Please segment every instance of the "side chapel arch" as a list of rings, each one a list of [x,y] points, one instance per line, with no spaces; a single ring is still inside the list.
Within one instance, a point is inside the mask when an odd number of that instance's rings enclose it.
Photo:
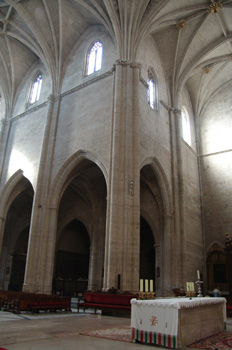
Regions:
[[[149,158],[144,161],[141,167],[140,182],[140,212],[141,218],[140,231],[140,247],[143,245],[142,240],[144,239],[149,241],[150,247],[147,246],[147,253],[153,260],[154,265],[153,268],[154,283],[157,295],[162,294],[162,295],[167,294],[171,288],[171,228],[172,224],[170,215],[171,211],[171,198],[168,183],[164,172],[158,160],[153,158]]]
[[[228,274],[229,272],[226,254],[225,249],[215,242],[216,243],[213,243],[208,251],[206,260],[207,274],[207,287],[208,291],[212,292],[214,288],[218,287],[222,292],[225,291],[227,292],[229,289],[229,278]]]
[[[102,164],[94,154],[83,151],[79,151],[74,155],[63,165],[54,182],[51,193],[56,195],[51,198],[52,207],[56,209],[56,231],[54,241],[54,247],[53,270],[54,278],[53,285],[57,285],[56,279],[63,276],[56,276],[57,270],[58,255],[66,256],[66,262],[72,260],[71,255],[75,261],[83,259],[85,261],[84,270],[88,265],[88,274],[82,274],[77,267],[76,275],[70,276],[69,280],[73,278],[72,291],[69,290],[66,294],[74,293],[78,291],[78,287],[74,285],[74,280],[78,280],[84,276],[88,280],[87,284],[88,288],[94,290],[102,288],[102,284],[104,259],[106,211],[106,205],[107,189],[105,177],[106,171]],[[72,248],[65,247],[60,242],[62,235],[72,237],[73,241],[83,245],[81,252],[79,245]],[[87,253],[88,239],[89,243],[88,251]],[[86,260],[87,255],[89,257],[87,262]],[[60,253],[61,250],[66,253]]]
[[[31,184],[23,175],[22,171],[18,170],[8,181],[1,193],[0,208],[0,215],[2,219],[0,226],[0,288],[7,290],[22,290],[23,286],[29,234],[34,191]]]

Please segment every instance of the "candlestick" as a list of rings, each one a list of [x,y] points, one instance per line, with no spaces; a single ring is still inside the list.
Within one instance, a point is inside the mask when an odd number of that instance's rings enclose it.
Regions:
[[[150,280],[150,292],[153,292],[153,280]]]
[[[198,292],[197,297],[203,297],[202,291],[201,288],[201,284],[202,286],[204,282],[202,280],[201,282],[199,278],[198,281],[194,282],[197,284],[198,288]]]
[[[148,279],[145,279],[145,292],[148,292]]]
[[[143,292],[143,279],[140,279],[140,292]]]

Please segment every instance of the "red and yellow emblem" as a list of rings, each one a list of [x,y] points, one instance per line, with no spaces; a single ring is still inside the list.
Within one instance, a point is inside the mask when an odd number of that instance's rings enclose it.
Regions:
[[[151,326],[156,326],[158,324],[158,320],[156,316],[152,316],[150,320],[151,324]]]

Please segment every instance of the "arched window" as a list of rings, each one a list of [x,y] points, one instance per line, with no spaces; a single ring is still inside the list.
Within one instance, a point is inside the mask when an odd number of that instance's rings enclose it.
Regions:
[[[191,145],[191,135],[190,120],[188,112],[186,108],[186,107],[183,106],[181,110],[182,126],[182,134],[184,141],[190,145]]]
[[[30,96],[29,103],[32,104],[39,100],[41,90],[42,82],[43,77],[41,73],[39,74],[38,74],[34,81],[32,85]]]
[[[148,103],[152,109],[157,109],[158,105],[157,104],[158,97],[157,99],[157,84],[155,74],[153,70],[151,69],[149,69],[148,72],[148,77],[147,81],[148,85]]]
[[[103,47],[101,42],[100,41],[96,41],[89,51],[87,61],[87,75],[89,75],[96,71],[100,70],[102,65],[102,55]]]

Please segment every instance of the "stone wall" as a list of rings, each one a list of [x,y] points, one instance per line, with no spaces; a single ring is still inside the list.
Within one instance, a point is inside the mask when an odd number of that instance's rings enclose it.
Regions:
[[[117,276],[121,275],[122,288],[137,291],[139,276],[139,219],[142,211],[145,218],[150,224],[155,238],[157,258],[156,263],[161,269],[159,293],[170,293],[173,284],[195,279],[195,271],[203,268],[203,251],[201,223],[200,189],[198,171],[198,159],[195,136],[194,116],[190,100],[185,87],[181,96],[178,106],[170,106],[170,86],[166,76],[162,59],[152,37],[148,37],[139,47],[136,62],[124,61],[117,61],[117,51],[111,39],[101,26],[90,29],[83,35],[66,59],[59,86],[52,85],[51,78],[44,73],[41,98],[35,106],[27,106],[28,93],[33,74],[44,67],[40,64],[34,65],[26,77],[16,102],[7,140],[7,144],[2,181],[2,187],[8,179],[20,169],[33,186],[35,193],[35,200],[32,219],[31,238],[27,274],[28,290],[49,291],[51,287],[55,250],[57,239],[70,220],[78,219],[84,222],[91,240],[90,286],[102,288],[102,271],[104,267],[104,288],[116,286]],[[103,68],[89,76],[85,75],[85,62],[87,51],[91,43],[98,38],[103,44]],[[193,142],[191,148],[182,139],[180,117],[177,107],[184,105],[189,109]],[[153,109],[147,103],[147,69],[153,67],[157,79],[158,93],[157,108]],[[80,153],[92,158],[93,163],[77,159]],[[41,260],[38,264],[34,251]],[[95,171],[102,175],[95,176]],[[97,181],[100,177],[101,184]]]
[[[202,184],[203,194],[202,198],[203,202],[204,228],[206,247],[206,252],[208,252],[211,246],[215,243],[224,248],[226,233],[231,234],[231,218],[232,204],[231,200],[232,194],[231,180],[232,168],[232,140],[231,136],[232,132],[231,105],[231,86],[223,91],[223,99],[221,94],[214,97],[214,103],[206,108],[205,112],[201,119],[201,156]]]

